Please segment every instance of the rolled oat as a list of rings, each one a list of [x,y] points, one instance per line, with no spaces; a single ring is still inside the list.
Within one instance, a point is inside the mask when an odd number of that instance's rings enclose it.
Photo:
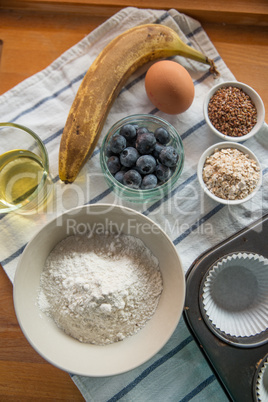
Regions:
[[[213,96],[212,96],[208,105],[208,116],[212,124],[218,131],[227,136],[238,137],[248,134],[257,123],[257,110],[249,95],[245,93],[242,89],[230,86],[228,87],[223,87],[217,90]]]
[[[260,169],[256,161],[250,158],[248,154],[246,154],[235,148],[225,148],[221,149],[216,149],[215,152],[206,159],[203,169],[203,179],[209,191],[211,191],[217,197],[227,200],[238,200],[247,197],[257,186],[260,176]]]

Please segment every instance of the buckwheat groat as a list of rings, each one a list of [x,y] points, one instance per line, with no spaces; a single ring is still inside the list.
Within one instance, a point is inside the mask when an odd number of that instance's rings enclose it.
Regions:
[[[257,122],[257,110],[249,95],[248,95],[240,88],[230,86],[228,87],[223,87],[217,90],[213,96],[212,96],[208,105],[208,116],[213,126],[221,133],[233,137],[240,137],[249,133],[256,124]]]

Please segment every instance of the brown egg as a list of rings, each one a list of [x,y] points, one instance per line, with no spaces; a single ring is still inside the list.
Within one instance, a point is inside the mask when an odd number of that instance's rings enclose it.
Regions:
[[[195,92],[193,82],[191,76],[185,68],[176,62],[168,60],[163,60],[155,63],[148,69],[145,78],[145,87],[148,97],[155,107],[156,107],[161,111],[168,114],[177,114],[185,112],[191,105],[193,101]]]

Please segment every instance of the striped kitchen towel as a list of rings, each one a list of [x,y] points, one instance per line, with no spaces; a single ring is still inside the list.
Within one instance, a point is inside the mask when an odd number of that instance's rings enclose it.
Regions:
[[[268,203],[267,184],[268,179],[267,140],[264,130],[245,144],[256,153],[261,163],[263,176],[263,185],[255,197],[243,205],[231,207],[221,205],[206,197],[200,190],[196,175],[197,162],[202,152],[209,146],[218,141],[206,126],[202,111],[203,98],[209,89],[218,82],[235,78],[217,52],[199,23],[191,18],[176,11],[146,10],[129,7],[119,12],[70,49],[44,70],[27,79],[0,97],[1,121],[15,122],[29,127],[41,137],[47,147],[50,163],[50,171],[54,184],[53,198],[44,211],[31,215],[8,214],[0,216],[0,258],[3,267],[12,282],[18,260],[27,243],[38,230],[54,217],[68,209],[79,205],[100,202],[121,204],[135,209],[147,215],[164,229],[173,241],[181,258],[185,272],[199,255],[207,249],[256,220],[267,212]],[[58,154],[60,139],[69,110],[82,79],[90,65],[105,45],[113,38],[128,28],[144,23],[159,23],[170,26],[179,34],[182,40],[214,60],[221,75],[216,80],[209,71],[208,66],[177,56],[172,59],[182,64],[191,74],[195,87],[195,98],[191,108],[181,115],[166,115],[153,107],[146,95],[144,87],[145,67],[134,74],[121,91],[106,120],[100,140],[92,156],[72,186],[65,186],[58,178]],[[131,204],[118,199],[108,187],[101,173],[99,161],[99,149],[103,137],[111,125],[121,118],[134,113],[149,113],[161,116],[175,126],[182,138],[185,151],[185,165],[182,175],[173,191],[160,201],[149,204]],[[73,375],[72,378],[86,400],[95,402],[114,401],[211,401],[215,402],[228,400],[226,396],[189,332],[182,318],[172,337],[159,353],[141,366],[124,374],[110,377],[94,378]]]

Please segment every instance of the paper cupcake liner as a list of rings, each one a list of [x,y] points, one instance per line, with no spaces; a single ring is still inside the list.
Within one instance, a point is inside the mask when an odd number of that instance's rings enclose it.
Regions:
[[[255,391],[256,395],[256,400],[259,402],[267,402],[268,400],[268,355],[267,355],[264,360],[262,365],[259,371],[256,381],[256,387]]]
[[[220,260],[209,270],[203,282],[202,297],[203,309],[209,321],[215,328],[232,337],[251,337],[261,333],[268,329],[268,260],[262,256],[254,253],[241,252],[225,256]]]

